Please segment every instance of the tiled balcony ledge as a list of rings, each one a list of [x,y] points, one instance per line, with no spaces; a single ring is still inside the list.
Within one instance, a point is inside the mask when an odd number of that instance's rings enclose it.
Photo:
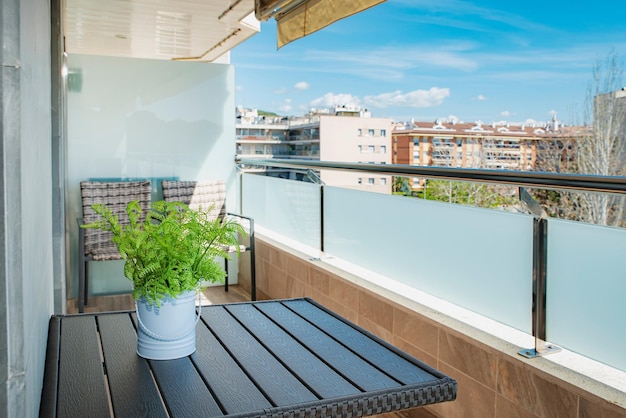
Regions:
[[[521,347],[532,348],[532,338],[511,333],[505,339],[495,335],[504,332],[497,323],[477,323],[470,313],[459,311],[450,315],[432,307],[432,301],[417,302],[405,292],[401,294],[382,287],[361,277],[353,267],[349,273],[331,260],[319,261],[292,247],[257,233],[257,290],[259,299],[286,298],[308,296],[332,309],[361,326],[456,379],[459,384],[458,396],[455,402],[428,407],[430,412],[443,417],[585,417],[626,417],[626,379],[608,376],[597,380],[562,365],[572,361],[571,353],[529,360],[516,354]],[[604,367],[594,362],[588,362],[590,370],[595,371]],[[245,280],[240,274],[240,285],[245,285]]]

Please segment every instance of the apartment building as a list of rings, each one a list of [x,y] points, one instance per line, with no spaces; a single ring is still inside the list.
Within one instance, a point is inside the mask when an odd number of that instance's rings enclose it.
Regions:
[[[288,134],[288,120],[281,117],[259,117],[257,109],[250,110],[239,107],[236,110],[237,117],[236,128],[237,154],[249,156],[253,155],[267,157],[285,157],[289,155]]]
[[[533,124],[526,125],[522,124],[516,125],[505,123],[487,125],[480,122],[466,123],[453,121],[415,122],[395,125],[392,133],[393,163],[410,165],[517,170],[527,171],[535,170],[545,144],[556,141],[569,140],[573,137],[572,130],[562,126],[555,115],[550,122],[540,126]],[[412,187],[419,188],[420,184],[416,179]]]
[[[260,156],[268,158],[284,158],[383,164],[392,163],[391,145],[392,120],[388,118],[373,118],[367,110],[349,106],[341,106],[333,109],[314,110],[302,117],[275,117],[259,116],[255,110],[237,109],[236,137],[237,145],[237,154],[241,156]],[[322,170],[317,174],[325,184],[335,186],[370,191],[391,194],[392,176],[371,176],[340,171]],[[307,172],[280,168],[261,169],[268,175],[307,181]]]

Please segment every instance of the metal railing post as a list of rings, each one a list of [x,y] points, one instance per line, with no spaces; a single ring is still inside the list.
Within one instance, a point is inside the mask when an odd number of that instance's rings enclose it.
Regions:
[[[244,172],[240,165],[237,165],[236,170],[238,176],[239,190],[239,213],[243,215],[243,176]]]
[[[324,183],[320,184],[320,253],[323,254],[324,252],[324,245],[325,241],[324,232]]]
[[[539,205],[525,189],[520,186],[519,191],[520,201],[526,204],[533,216],[532,279],[532,323],[532,331],[535,341],[534,348],[520,350],[519,354],[528,358],[534,358],[561,351],[560,348],[551,344],[546,344],[546,331],[547,313],[546,309],[547,269],[547,238],[548,224],[547,220],[548,216],[544,209]]]
[[[324,252],[324,218],[324,188],[325,184],[323,180],[319,176],[319,175],[309,168],[306,173],[308,178],[314,183],[320,185],[320,257],[317,259],[320,259]]]

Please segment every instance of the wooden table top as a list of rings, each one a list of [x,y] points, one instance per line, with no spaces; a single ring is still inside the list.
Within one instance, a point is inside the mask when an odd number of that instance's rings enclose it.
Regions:
[[[146,360],[137,355],[136,317],[134,312],[126,312],[53,316],[50,321],[48,347],[40,416],[77,417],[191,417],[326,416],[339,417],[372,415],[456,399],[455,381],[307,298],[298,299],[250,302],[204,306],[196,330],[196,351],[191,356],[174,360]]]

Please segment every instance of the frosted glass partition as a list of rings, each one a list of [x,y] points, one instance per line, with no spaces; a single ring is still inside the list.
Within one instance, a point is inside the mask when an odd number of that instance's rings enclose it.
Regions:
[[[73,295],[77,295],[77,242],[78,230],[76,220],[81,215],[79,182],[83,180],[100,180],[115,181],[147,179],[152,180],[153,200],[161,197],[160,180],[165,179],[196,180],[209,179],[222,179],[227,181],[229,209],[237,206],[235,162],[235,132],[234,71],[231,65],[194,62],[183,62],[91,56],[70,54],[67,58],[67,180],[68,200],[66,207],[70,230],[71,284]],[[122,276],[121,262],[90,262],[90,288],[93,293],[115,293],[128,291],[131,282]]]
[[[626,359],[624,355],[626,344],[626,271],[624,267],[624,261],[626,253],[626,230],[552,219],[548,223],[547,318],[547,337],[549,341],[622,370],[626,371]]]
[[[320,220],[320,204],[321,200],[320,187],[316,184],[250,174],[244,174],[242,179],[243,195],[243,215],[254,217],[255,223],[274,232],[313,248],[320,249]]]
[[[327,253],[468,309],[528,333],[532,331],[532,220],[531,216],[416,199],[329,187],[324,188],[325,232],[325,249]]]

